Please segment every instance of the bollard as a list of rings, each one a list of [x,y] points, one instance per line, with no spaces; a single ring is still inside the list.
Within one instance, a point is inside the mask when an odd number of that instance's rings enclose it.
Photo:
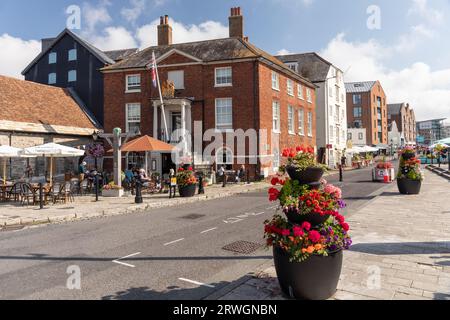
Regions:
[[[248,169],[246,173],[247,180],[247,184],[250,184],[250,173]]]
[[[41,183],[43,182],[39,183],[39,199],[40,209],[42,210],[44,208],[43,197],[43,183]]]
[[[136,181],[136,190],[135,203],[137,204],[141,204],[143,203],[142,192],[142,182],[140,178],[137,178]]]
[[[94,201],[98,202],[99,200],[99,183],[98,174],[96,174],[95,179],[95,194],[96,200]]]
[[[222,187],[225,188],[227,183],[227,176],[225,172],[223,175],[223,183]]]
[[[203,174],[200,174],[199,177],[199,190],[198,194],[201,195],[205,193],[204,187],[203,184]]]
[[[343,168],[342,164],[340,165],[339,166],[339,181],[342,182],[343,182]]]

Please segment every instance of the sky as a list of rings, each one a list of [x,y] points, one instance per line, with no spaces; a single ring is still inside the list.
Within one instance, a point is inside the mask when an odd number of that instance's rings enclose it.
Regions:
[[[57,36],[68,25],[81,36],[103,50],[137,47],[142,48],[156,44],[156,26],[159,22],[159,16],[168,14],[173,28],[175,43],[228,37],[228,18],[231,7],[241,6],[245,19],[245,32],[252,43],[271,54],[308,52],[315,51],[344,71],[346,81],[380,80],[388,96],[388,103],[408,102],[414,108],[418,121],[434,118],[450,118],[450,0],[239,0],[80,0],[0,0],[0,74],[21,78],[20,72],[40,51],[40,39]]]

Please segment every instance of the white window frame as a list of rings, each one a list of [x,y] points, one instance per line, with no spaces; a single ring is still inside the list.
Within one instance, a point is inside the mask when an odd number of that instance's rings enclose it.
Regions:
[[[142,120],[142,108],[141,103],[127,103],[125,106],[125,116],[126,128],[126,132],[129,132],[130,127],[129,124],[132,123],[139,123],[139,127],[141,126]],[[138,106],[139,108],[139,119],[134,119],[130,120],[129,115],[129,108],[132,106]]]
[[[233,86],[233,69],[230,65],[230,67],[223,67],[215,68],[215,87],[229,87]],[[230,81],[232,82],[222,83],[218,83],[218,71],[222,71],[220,70],[229,70],[230,72]],[[228,78],[226,77],[220,77],[223,78]]]
[[[185,74],[184,70],[171,70],[173,71],[168,71],[168,78],[169,82],[171,80],[174,82],[175,88],[177,90],[184,90],[185,88]],[[177,85],[173,80],[173,76],[172,79],[171,79],[170,75],[173,74],[181,74],[182,84],[181,86]]]
[[[273,125],[273,129],[272,127],[274,133],[281,133],[281,109],[280,102],[278,101],[273,101],[272,104],[272,114],[273,122],[272,120]]]
[[[298,123],[299,127],[298,128],[299,134],[300,136],[304,136],[305,134],[305,118],[304,109],[302,108],[298,110]]]
[[[272,71],[272,76],[271,74],[272,80],[272,89],[278,91],[280,91],[280,78],[279,74],[274,71]]]
[[[298,94],[298,98],[302,100],[304,100],[304,97],[303,86],[300,84],[297,85]]]
[[[312,92],[310,88],[307,88],[307,101],[308,103],[312,103]]]
[[[215,100],[215,126],[216,130],[221,131],[226,131],[233,130],[233,99],[231,98],[218,98],[216,99]],[[221,123],[219,126],[219,120],[218,122],[219,115],[218,108],[220,107],[221,108],[226,107],[230,107],[231,109],[231,122],[227,123]],[[219,102],[222,102],[220,101],[225,101],[230,102],[230,105],[220,106],[219,106]]]
[[[74,49],[70,49],[68,52],[68,61],[77,61],[78,56],[77,54],[77,50],[75,47]],[[71,60],[71,53],[74,53],[74,56]]]
[[[309,111],[307,117],[308,117],[307,122],[308,126],[307,131],[308,129],[308,137],[312,137],[313,135],[313,121],[312,112]]]
[[[335,132],[335,127],[331,125],[329,127],[329,137],[330,141],[334,140]]]
[[[274,172],[277,172],[279,168],[281,163],[281,159],[279,150],[277,149],[275,149],[273,153],[273,158],[272,167]]]
[[[57,82],[57,74],[53,72],[54,73],[49,73],[48,76],[48,83],[49,85],[54,84],[58,83]],[[50,80],[50,76],[51,76],[54,75],[54,80],[52,83]]]
[[[287,66],[293,71],[298,73],[298,62],[290,62],[286,63]]]
[[[57,56],[57,52],[50,52],[48,58],[48,64],[56,64],[58,59]],[[54,57],[54,61],[50,59],[52,58],[50,57]]]
[[[69,70],[68,73],[68,79],[67,77],[68,82],[76,82],[77,80],[77,70]],[[73,74],[75,75],[75,79],[70,80],[72,79],[70,79],[71,73],[73,76]]]
[[[290,105],[288,107],[288,133],[292,135],[296,134],[295,133],[295,124],[294,107]]]
[[[139,74],[129,74],[125,76],[126,78],[126,85],[125,92],[128,93],[140,93],[141,91],[142,82],[141,75]],[[137,85],[134,85],[135,88],[130,88],[129,78],[131,78],[132,77],[138,77],[139,79],[139,88],[137,88]]]
[[[294,96],[294,84],[293,80],[289,79],[287,79],[287,94],[290,96]]]

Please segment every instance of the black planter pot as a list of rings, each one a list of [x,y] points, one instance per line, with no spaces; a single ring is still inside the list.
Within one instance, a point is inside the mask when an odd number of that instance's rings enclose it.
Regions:
[[[313,167],[312,168],[308,168],[302,171],[297,171],[296,167],[288,166],[287,165],[286,170],[292,180],[297,180],[301,184],[308,184],[320,182],[323,176],[324,172],[325,171],[321,168],[317,168]]]
[[[186,198],[195,196],[196,190],[196,185],[191,185],[189,186],[179,187],[179,192],[181,197]]]
[[[402,153],[402,158],[405,160],[409,160],[415,157],[416,155],[413,153],[404,153],[403,155]]]
[[[400,193],[406,195],[416,195],[420,193],[421,187],[421,181],[417,180],[413,180],[402,178],[404,179],[397,179],[397,183],[398,187]]]
[[[332,254],[327,257],[321,256],[312,256],[303,262],[290,262],[288,254],[279,247],[274,247],[274,256],[275,266],[281,289],[286,295],[294,299],[305,300],[325,300],[330,298],[336,293],[339,280],[342,269],[343,255],[342,250]]]
[[[312,228],[314,228],[326,222],[330,217],[330,215],[326,215],[322,216],[319,214],[314,213],[308,214],[300,214],[294,211],[288,211],[286,214],[286,218],[287,217],[289,222],[293,224],[301,225],[305,222],[309,222],[310,223]]]

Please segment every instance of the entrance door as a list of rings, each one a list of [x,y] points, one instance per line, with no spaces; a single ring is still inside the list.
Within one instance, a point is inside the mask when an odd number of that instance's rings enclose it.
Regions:
[[[176,166],[172,161],[172,157],[171,153],[165,153],[161,155],[162,159],[162,175],[169,174],[171,169],[172,169],[176,170]]]

